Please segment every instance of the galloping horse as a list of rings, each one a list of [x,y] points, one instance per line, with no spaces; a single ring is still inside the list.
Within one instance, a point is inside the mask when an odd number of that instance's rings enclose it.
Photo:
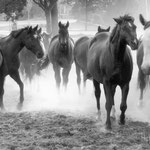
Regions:
[[[87,57],[88,47],[91,40],[92,39],[86,36],[84,36],[80,38],[75,42],[74,49],[74,59],[76,68],[77,80],[78,88],[80,93],[80,89],[81,79],[80,72],[81,70],[83,74],[83,78],[84,88],[86,84],[86,76],[84,75],[87,75]],[[101,32],[109,32],[110,28],[109,26],[107,29],[104,29],[99,26],[98,27],[98,32],[96,34],[100,33]]]
[[[117,24],[114,28],[111,33],[107,32],[100,33],[98,34],[91,40],[87,57],[87,66],[88,72],[91,76],[92,77],[95,90],[95,95],[97,102],[97,104],[98,114],[100,118],[100,101],[99,103],[101,92],[100,87],[100,83],[104,84],[103,85],[106,99],[106,108],[107,112],[106,127],[107,129],[111,129],[111,126],[110,115],[112,107],[114,104],[114,97],[116,86],[119,85],[121,89],[122,93],[122,99],[120,107],[121,111],[120,120],[120,124],[124,124],[125,122],[125,112],[127,108],[127,106],[126,102],[129,89],[129,81],[130,83],[133,68],[133,64],[132,59],[129,48],[126,46],[129,45],[133,50],[137,49],[138,44],[137,40],[136,27],[134,23],[134,18],[128,15],[126,15],[121,17],[117,18],[114,19]]]
[[[0,53],[1,51],[3,61],[2,62],[0,68],[0,106],[3,111],[4,109],[3,99],[4,89],[4,80],[7,75],[9,75],[16,81],[20,88],[20,101],[18,104],[18,109],[21,109],[23,104],[24,98],[24,94],[23,89],[24,91],[24,86],[20,78],[19,71],[18,71],[20,63],[19,60],[18,54],[22,49],[25,46],[37,56],[37,58],[42,58],[44,54],[44,47],[42,42],[41,41],[41,37],[36,33],[38,25],[34,28],[30,27],[26,27],[15,31],[12,31],[9,35],[5,37],[0,39]]]
[[[139,105],[142,105],[143,101],[142,102],[143,98],[143,92],[146,87],[147,84],[149,84],[150,67],[150,21],[145,20],[143,16],[140,13],[139,18],[141,23],[144,27],[144,32],[142,38],[140,40],[137,52],[137,64],[139,69],[138,74],[138,86],[140,89],[140,98]]]
[[[73,61],[73,45],[74,43],[71,37],[69,37],[68,26],[69,28],[69,22],[65,23],[67,24],[65,25],[60,22],[59,23],[59,34],[53,37],[51,40],[48,51],[48,54],[46,58],[43,63],[42,67],[41,67],[42,69],[46,67],[50,62],[52,63],[55,74],[56,85],[59,90],[61,81],[60,73],[60,69],[63,68],[62,72],[63,80],[63,84],[65,87],[65,88],[67,87],[68,79],[69,72],[70,72]]]
[[[41,61],[38,60],[34,54],[25,47],[24,46],[23,50],[21,50],[19,54],[20,64],[20,71],[23,76],[31,82],[35,75],[39,76],[40,74],[40,69]],[[37,34],[42,37],[43,41],[46,51],[45,53],[47,53],[48,50],[50,35],[52,35],[45,32],[41,33],[42,32],[41,27],[38,31],[37,29]]]

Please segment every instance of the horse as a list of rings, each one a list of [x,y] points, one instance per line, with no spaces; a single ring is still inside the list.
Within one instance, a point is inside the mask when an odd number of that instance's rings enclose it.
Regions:
[[[20,64],[18,55],[24,46],[28,48],[28,50],[32,51],[36,56],[36,57],[40,59],[41,58],[44,56],[44,48],[42,40],[41,42],[41,37],[36,33],[38,26],[32,28],[32,26],[29,27],[22,28],[14,31],[13,31],[7,36],[5,37],[0,39],[0,47],[1,57],[2,62],[0,65],[0,106],[1,110],[5,110],[3,102],[4,86],[4,81],[6,76],[9,75],[10,75],[11,78],[14,79],[19,86],[20,88],[20,101],[17,108],[20,110],[22,108],[24,99],[24,85],[20,78],[19,71],[18,72],[19,66]]]
[[[46,52],[48,51],[50,41],[52,34],[52,33],[43,32],[42,34],[44,46],[45,46]]]
[[[27,81],[28,79],[31,84],[31,82],[36,75],[39,76],[41,72],[40,71],[40,65],[41,61],[38,59],[37,59],[35,55],[25,47],[24,47],[22,51],[20,51],[19,55],[20,63],[20,67],[19,69],[21,73],[25,78]],[[42,37],[45,49],[46,50],[45,53],[47,53],[49,44],[49,39],[50,41],[51,34],[49,34],[45,32],[41,33],[42,31],[41,27],[38,31],[37,29],[37,34],[38,34]]]
[[[73,39],[69,36],[68,27],[69,27],[69,23],[68,20],[66,24],[62,24],[61,22],[58,23],[59,29],[59,33],[51,39],[50,45],[49,46],[48,53],[44,60],[43,59],[43,64],[41,65],[41,69],[43,69],[48,66],[49,63],[51,62],[53,66],[54,72],[55,74],[56,86],[59,91],[60,87],[61,80],[60,71],[61,67],[62,69],[63,85],[65,88],[65,89],[67,88],[69,72],[70,72],[73,61],[73,49],[74,43]]]
[[[86,82],[86,78],[85,74],[87,74],[87,53],[89,44],[91,40],[91,38],[86,36],[84,36],[80,38],[75,42],[74,49],[74,60],[76,68],[77,82],[78,87],[79,91],[80,94],[80,90],[81,78],[80,73],[82,70],[83,76],[83,83],[85,88]],[[95,34],[97,34],[101,32],[109,32],[110,28],[109,26],[107,29],[100,28],[102,27],[100,26],[99,25],[97,31],[99,31]]]
[[[140,39],[140,40],[137,52],[137,57],[135,58],[137,58],[138,74],[138,81],[137,79],[138,86],[140,89],[140,95],[139,102],[139,106],[142,106],[143,104],[143,92],[146,88],[149,82],[150,68],[150,62],[149,60],[150,52],[149,50],[150,46],[149,42],[150,38],[150,21],[147,21],[142,15],[141,13],[139,16],[139,19],[141,23],[144,27],[144,31],[143,35]]]
[[[98,33],[91,41],[89,45],[89,48],[87,56],[87,68],[88,72],[92,78],[95,91],[95,98],[96,96],[98,114],[99,120],[100,118],[100,97],[101,93],[100,84],[103,84],[104,91],[106,99],[106,102],[105,107],[107,112],[106,125],[106,129],[111,129],[111,125],[110,116],[111,111],[114,107],[114,98],[115,90],[117,85],[120,86],[122,93],[122,97],[120,107],[121,112],[120,119],[119,123],[123,125],[124,123],[125,125],[125,112],[127,108],[127,102],[126,104],[129,88],[129,84],[131,79],[133,68],[133,64],[132,59],[128,45],[130,46],[132,50],[133,50],[137,49],[138,45],[138,43],[136,31],[136,26],[134,23],[134,19],[133,17],[128,15],[124,15],[117,18],[113,18],[116,23],[116,24],[111,33],[107,32]]]

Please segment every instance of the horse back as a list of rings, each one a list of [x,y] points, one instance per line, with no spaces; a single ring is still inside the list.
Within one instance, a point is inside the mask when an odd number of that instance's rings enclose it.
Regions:
[[[74,48],[74,58],[75,62],[79,65],[83,72],[84,72],[84,71],[87,67],[87,57],[88,47],[90,42],[90,38],[86,36],[79,38],[76,42]]]

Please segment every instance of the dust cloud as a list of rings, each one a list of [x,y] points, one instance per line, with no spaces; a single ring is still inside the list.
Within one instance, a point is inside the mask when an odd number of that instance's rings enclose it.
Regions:
[[[47,69],[43,70],[41,76],[34,79],[34,81],[30,84],[24,81],[25,85],[25,97],[23,109],[23,112],[46,111],[54,111],[59,113],[64,112],[69,114],[78,115],[82,115],[88,117],[96,118],[97,109],[96,106],[96,100],[94,94],[94,90],[93,86],[92,81],[88,80],[85,89],[83,88],[83,84],[81,84],[81,94],[79,94],[77,85],[76,80],[76,75],[75,68],[74,63],[69,76],[69,81],[67,90],[66,92],[61,85],[60,92],[59,93],[55,86],[54,74],[51,64]],[[130,88],[128,97],[127,102],[128,107],[126,113],[127,118],[134,119],[138,121],[150,122],[150,113],[149,109],[150,103],[149,96],[150,98],[149,89],[147,89],[144,95],[144,105],[141,109],[137,106],[139,99],[140,92],[137,88],[137,77],[138,69],[135,60],[136,52],[132,52],[134,63],[134,69],[131,82],[130,83]],[[4,104],[5,104],[7,111],[16,112],[16,106],[19,100],[19,89],[16,83],[11,79],[7,78],[5,86]],[[120,111],[121,95],[121,91],[119,87],[117,87],[115,97],[115,101],[116,113],[117,119],[119,119]],[[101,90],[102,90],[100,102],[101,104],[101,110],[104,121],[106,117],[105,102],[105,98],[103,88],[101,84]]]

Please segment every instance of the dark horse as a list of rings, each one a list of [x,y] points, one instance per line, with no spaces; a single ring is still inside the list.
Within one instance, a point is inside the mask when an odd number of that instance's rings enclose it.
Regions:
[[[69,72],[70,72],[73,61],[73,45],[74,43],[71,37],[69,37],[68,26],[69,28],[69,22],[65,25],[60,22],[59,23],[59,34],[53,37],[50,43],[48,51],[48,54],[46,58],[43,63],[42,68],[45,68],[50,62],[52,63],[55,74],[55,78],[57,87],[58,89],[60,88],[61,78],[60,73],[60,69],[63,68],[62,72],[63,80],[63,84],[65,87],[65,88],[67,87]]]
[[[34,28],[30,27],[26,27],[15,31],[12,31],[9,35],[5,37],[0,39],[0,51],[2,55],[3,61],[0,67],[0,106],[3,111],[4,107],[3,101],[4,87],[4,80],[7,75],[9,75],[16,81],[20,88],[20,101],[18,105],[18,109],[21,109],[23,104],[24,98],[24,93],[23,91],[24,87],[22,82],[18,71],[20,63],[19,60],[18,54],[22,49],[25,46],[37,56],[37,58],[42,58],[44,54],[44,49],[43,44],[40,39],[41,39],[37,33],[37,26]]]
[[[143,92],[146,87],[147,84],[149,84],[150,67],[150,21],[145,20],[143,16],[140,14],[139,18],[141,23],[144,27],[144,32],[142,38],[140,40],[137,52],[137,64],[139,69],[138,74],[138,86],[140,89],[140,98],[139,105],[142,105],[143,101],[142,102],[143,98]]]
[[[23,76],[31,82],[35,75],[39,76],[40,74],[40,69],[41,61],[37,59],[37,57],[30,51],[25,47],[24,46],[23,50],[21,50],[19,54],[20,64],[20,71]],[[41,27],[38,31],[37,29],[37,34],[42,37],[41,39],[43,40],[44,46],[46,50],[45,54],[48,50],[50,35],[52,35],[45,32],[41,33],[42,32]]]
[[[127,104],[126,102],[129,89],[129,81],[130,83],[133,68],[133,64],[132,59],[129,48],[126,46],[129,45],[133,50],[137,49],[138,44],[137,40],[136,27],[134,23],[134,18],[128,15],[126,15],[119,18],[114,19],[117,24],[114,28],[111,33],[107,32],[100,33],[95,36],[91,41],[89,47],[89,49],[87,59],[87,67],[88,71],[91,76],[92,77],[95,90],[95,95],[97,102],[98,115],[100,115],[100,101],[99,103],[101,92],[100,87],[100,83],[104,84],[103,85],[106,99],[106,109],[107,113],[106,126],[107,129],[111,129],[110,113],[113,105],[114,105],[114,97],[116,86],[119,85],[121,89],[122,93],[122,99],[120,107],[121,111],[120,119],[120,123],[123,124],[125,123],[125,112],[127,108]]]
[[[91,38],[86,36],[84,36],[80,38],[75,42],[74,49],[74,59],[76,68],[77,80],[78,88],[80,93],[80,89],[81,79],[80,73],[82,70],[83,75],[83,79],[84,87],[86,83],[87,67],[87,57],[88,47],[91,40]],[[98,32],[96,33],[105,32],[109,32],[110,28],[109,26],[107,29],[104,29],[99,26],[98,27]]]

